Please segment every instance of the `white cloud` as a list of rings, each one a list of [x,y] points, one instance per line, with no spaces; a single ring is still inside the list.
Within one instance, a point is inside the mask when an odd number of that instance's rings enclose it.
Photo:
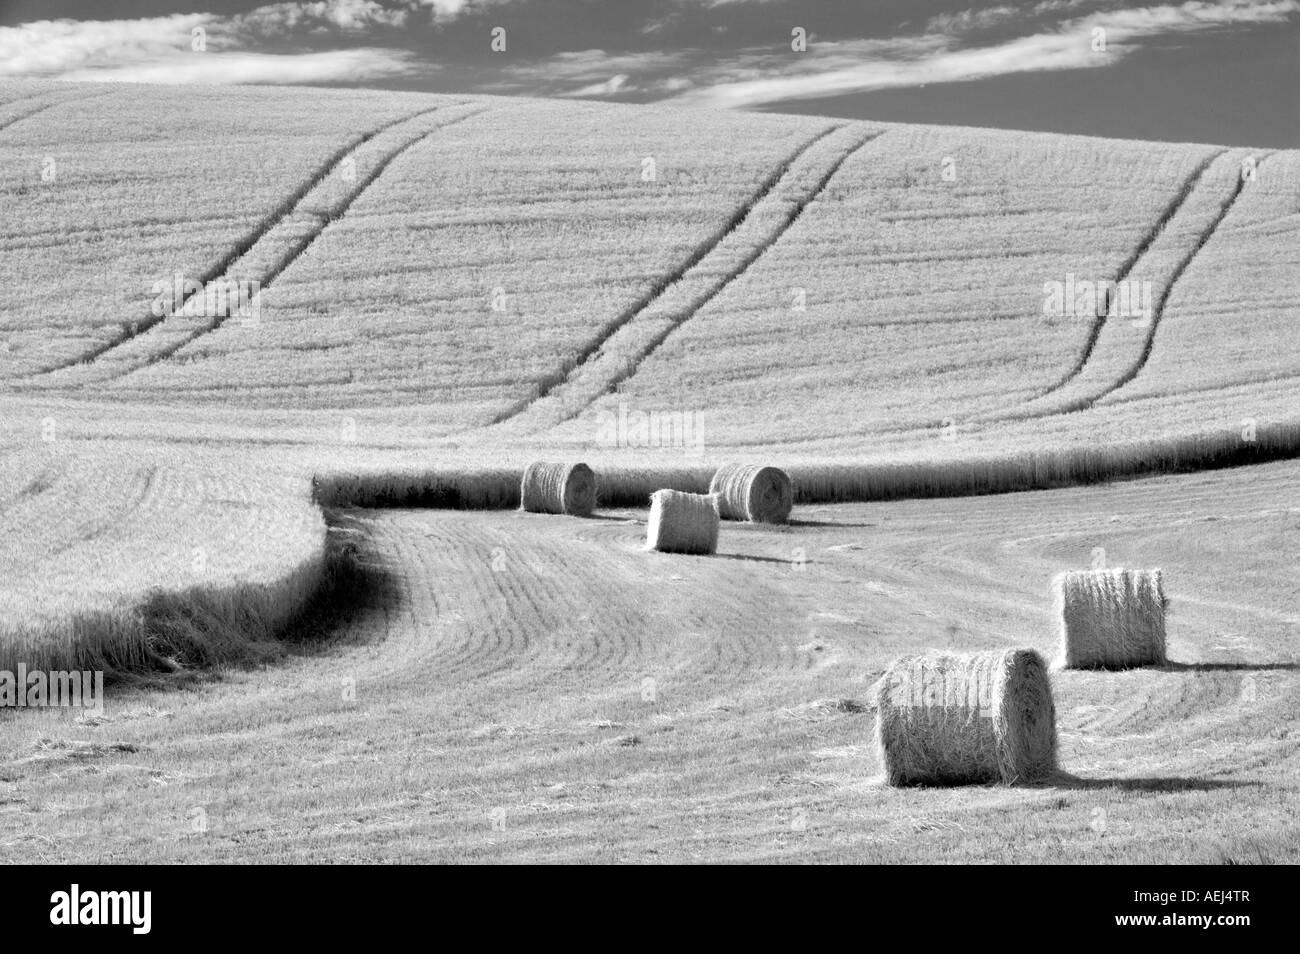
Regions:
[[[30,22],[17,27],[0,27],[0,75],[55,75],[84,66],[103,63],[122,63],[163,56],[189,50],[192,28],[209,26],[213,18],[206,14],[177,15],[136,20],[96,21],[63,20]]]
[[[411,72],[415,67],[408,53],[383,49],[349,49],[297,54],[271,54],[244,52],[198,53],[119,66],[94,67],[70,71],[62,75],[62,79],[84,82],[135,82],[139,83],[228,85],[235,84],[301,84],[372,80]]]
[[[283,2],[266,5],[232,17],[226,22],[237,32],[254,36],[279,35],[304,30],[320,30],[333,28],[346,32],[358,32],[375,26],[399,27],[405,24],[413,5],[404,2],[396,6],[371,0],[308,0],[308,2]]]
[[[636,88],[634,84],[630,84],[628,74],[621,73],[613,76],[603,82],[594,83],[569,91],[563,95],[577,98],[592,97],[606,97],[633,92]]]
[[[433,14],[435,22],[442,23],[454,20],[465,14],[477,12],[489,7],[511,2],[511,0],[412,0],[416,5],[429,9]]]
[[[229,18],[208,13],[182,14],[132,20],[47,20],[0,28],[0,75],[33,75],[83,81],[124,81],[186,83],[301,83],[374,79],[413,71],[413,58],[398,50],[354,49],[293,53],[257,52],[249,49],[264,40],[334,32],[349,33],[403,26],[415,5],[413,0],[388,0],[309,0],[265,5]],[[205,32],[206,52],[191,50],[192,31],[198,27]]]
[[[1193,2],[1139,8],[1095,11],[1063,21],[1057,19],[1116,0],[1042,0],[1033,6],[1016,8],[1004,3],[929,20],[927,32],[898,38],[815,42],[815,53],[795,56],[769,48],[742,50],[724,59],[705,49],[612,54],[600,49],[569,52],[507,69],[508,81],[494,85],[494,90],[508,92],[523,89],[556,96],[648,99],[674,96],[679,102],[726,107],[741,107],[883,89],[967,81],[1013,73],[1106,67],[1134,50],[1144,38],[1233,25],[1282,22],[1300,7],[1300,0]],[[978,29],[1021,22],[1031,13],[1048,19],[1035,32],[980,47],[961,43],[960,35]],[[1106,27],[1108,54],[1100,55],[1092,51],[1092,28]]]
[[[440,18],[454,18],[460,15],[467,6],[471,5],[470,0],[419,0],[420,5],[429,8]]]
[[[802,74],[724,82],[687,94],[683,98],[705,105],[735,108],[796,99],[825,97],[864,91],[971,80],[1014,72],[1097,67],[1107,65],[1106,59],[1092,53],[1086,38],[1061,34],[1049,34],[1016,39],[991,47],[962,50],[945,50],[925,55],[915,60],[874,60],[834,69],[823,69]]]
[[[1010,6],[993,6],[937,15],[928,19],[924,28],[926,32],[942,32],[949,33],[966,32],[1003,24],[1023,15],[1022,11]]]
[[[893,52],[886,41],[866,50],[861,43],[821,44],[817,59],[792,62],[790,56],[769,57],[763,76],[754,76],[754,63],[739,63],[715,73],[715,81],[682,95],[679,100],[708,106],[737,107],[933,83],[958,82],[1015,73],[1103,67],[1132,51],[1142,39],[1232,25],[1281,23],[1300,10],[1300,0],[1194,2],[1099,12],[1060,23],[1055,30],[1012,39],[992,46],[958,49],[950,36],[935,33],[916,37],[912,50],[901,40]],[[1093,54],[1091,47],[1092,30],[1098,26],[1106,30],[1107,55]],[[845,55],[856,48],[860,54],[847,63]]]
[[[1096,13],[1072,23],[1087,26],[1103,26],[1129,37],[1140,37],[1172,32],[1186,32],[1224,25],[1277,23],[1286,21],[1287,17],[1300,11],[1300,0],[1274,0],[1270,2],[1257,2],[1253,0],[1222,0],[1218,2],[1200,2],[1194,1],[1181,4],[1125,9]]]
[[[635,93],[642,99],[674,95],[701,85],[711,87],[726,82],[757,82],[776,74],[792,60],[789,55],[773,54],[770,49],[743,51],[719,64],[715,54],[701,50],[653,51],[611,54],[599,48],[558,54],[543,60],[508,68],[509,81],[494,85],[495,91],[512,91],[523,88],[549,95],[576,97],[613,97]],[[885,59],[918,56],[941,48],[945,41],[940,36],[883,40],[863,40],[821,44],[817,62],[820,72],[856,67],[865,58]]]
[[[1116,0],[1043,0],[1031,7],[1003,5],[968,9],[952,13],[934,15],[925,22],[924,33],[965,33],[1003,26],[1015,22],[1023,23],[1026,19],[1043,16],[1049,13],[1059,13],[1084,6],[1095,6],[1113,4]]]
[[[580,98],[629,96],[635,94],[642,98],[669,95],[690,87],[690,82],[679,75],[690,70],[692,53],[688,51],[663,52],[655,51],[612,54],[599,48],[557,54],[543,60],[507,67],[504,71],[508,79],[485,85],[485,91],[510,92],[525,90],[535,94]]]

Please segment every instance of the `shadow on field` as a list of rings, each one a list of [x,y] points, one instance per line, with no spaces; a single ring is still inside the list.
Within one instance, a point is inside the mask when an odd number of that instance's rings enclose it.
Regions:
[[[1117,789],[1122,791],[1159,792],[1215,791],[1240,788],[1259,787],[1263,784],[1256,781],[1222,780],[1178,777],[1084,778],[1065,772],[1061,772],[1056,776],[1044,782],[1045,786],[1084,790]]]
[[[787,558],[779,558],[747,555],[743,554],[733,554],[715,553],[715,557],[721,559],[760,562],[778,564],[788,566],[792,564],[791,560]],[[804,560],[805,564],[815,562],[810,560]]]
[[[632,524],[639,524],[643,525],[647,522],[645,516],[638,517],[628,513],[618,514],[605,514],[593,513],[585,516],[581,519],[588,520],[597,520],[615,523]]]
[[[295,652],[308,653],[323,649],[364,629],[359,624],[382,607],[396,602],[398,589],[394,576],[370,540],[364,522],[363,512],[328,508],[325,512],[328,529],[327,550],[327,568],[324,581],[308,610],[280,634],[280,639]]]
[[[1199,663],[1181,663],[1169,661],[1164,666],[1156,667],[1157,671],[1176,672],[1221,672],[1244,671],[1300,671],[1300,662],[1253,663],[1245,662]]]
[[[791,518],[788,522],[788,526],[795,527],[847,528],[858,529],[878,528],[880,524],[876,523],[850,522],[851,521],[796,519]]]

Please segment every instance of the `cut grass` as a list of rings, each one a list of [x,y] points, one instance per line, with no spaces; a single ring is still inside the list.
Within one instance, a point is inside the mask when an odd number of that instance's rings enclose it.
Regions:
[[[362,553],[391,575],[336,628],[314,636],[274,667],[198,681],[185,693],[141,689],[110,696],[102,725],[77,725],[52,712],[5,720],[0,741],[10,780],[0,784],[25,810],[0,814],[0,858],[8,862],[99,857],[106,861],[789,861],[1145,863],[1296,860],[1297,751],[1288,733],[1300,701],[1294,624],[1280,618],[1300,555],[1283,501],[1300,492],[1300,469],[1289,463],[1215,474],[984,499],[811,506],[793,526],[734,525],[721,537],[718,558],[699,561],[642,552],[645,512],[607,512],[595,522],[504,512],[376,511],[348,515],[366,528]],[[1054,676],[1063,774],[1038,786],[885,789],[871,742],[870,688],[893,657],[923,647],[968,652],[1026,645],[1048,654],[1055,646],[1047,582],[1101,545],[1115,562],[1163,566],[1196,601],[1170,620],[1170,658],[1185,667]],[[95,742],[105,754],[84,764],[22,763],[41,739]],[[808,555],[802,572],[792,562],[796,546]],[[202,807],[208,830],[191,825]]]

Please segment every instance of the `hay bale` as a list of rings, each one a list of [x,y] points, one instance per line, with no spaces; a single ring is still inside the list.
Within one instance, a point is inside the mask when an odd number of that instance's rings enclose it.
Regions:
[[[534,461],[525,468],[521,485],[521,509],[530,512],[589,516],[594,511],[596,500],[596,477],[591,468],[584,463],[565,463]]]
[[[1165,612],[1168,606],[1160,570],[1115,569],[1071,571],[1060,574],[1053,579],[1055,607],[1061,624],[1059,665],[1070,668],[1121,668],[1164,664],[1166,660]]]
[[[718,494],[720,515],[725,519],[779,524],[788,522],[793,503],[793,487],[791,479],[783,470],[775,467],[750,464],[725,464],[716,471],[709,485],[709,493]]]
[[[647,530],[647,548],[664,552],[695,554],[713,554],[716,550],[719,531],[718,501],[716,495],[701,495],[669,490],[658,490],[651,495],[651,505]]]
[[[1055,711],[1046,663],[1036,651],[1023,649],[967,654],[938,653],[895,659],[878,684],[876,740],[889,785],[990,782],[1016,783],[1041,779],[1056,771]]]

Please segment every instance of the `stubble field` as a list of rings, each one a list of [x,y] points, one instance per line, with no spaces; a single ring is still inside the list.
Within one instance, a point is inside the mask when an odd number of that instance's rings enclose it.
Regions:
[[[347,523],[365,533],[365,558],[384,572],[371,597],[286,649],[279,661],[187,683],[133,688],[114,695],[101,720],[40,713],[5,725],[0,853],[6,860],[97,861],[682,861],[1281,862],[1295,859],[1300,671],[1295,573],[1300,471],[1290,463],[1253,469],[1094,488],[935,501],[805,507],[790,528],[729,527],[716,558],[642,553],[644,511],[606,511],[593,520],[503,512],[418,510],[363,511]],[[1054,677],[1063,774],[1040,787],[883,788],[872,743],[872,685],[892,657],[922,647],[970,650],[1020,646],[1056,651],[1047,582],[1056,570],[1089,564],[1098,546],[1114,564],[1161,565],[1173,599],[1168,667],[1123,673],[1063,672]]]

